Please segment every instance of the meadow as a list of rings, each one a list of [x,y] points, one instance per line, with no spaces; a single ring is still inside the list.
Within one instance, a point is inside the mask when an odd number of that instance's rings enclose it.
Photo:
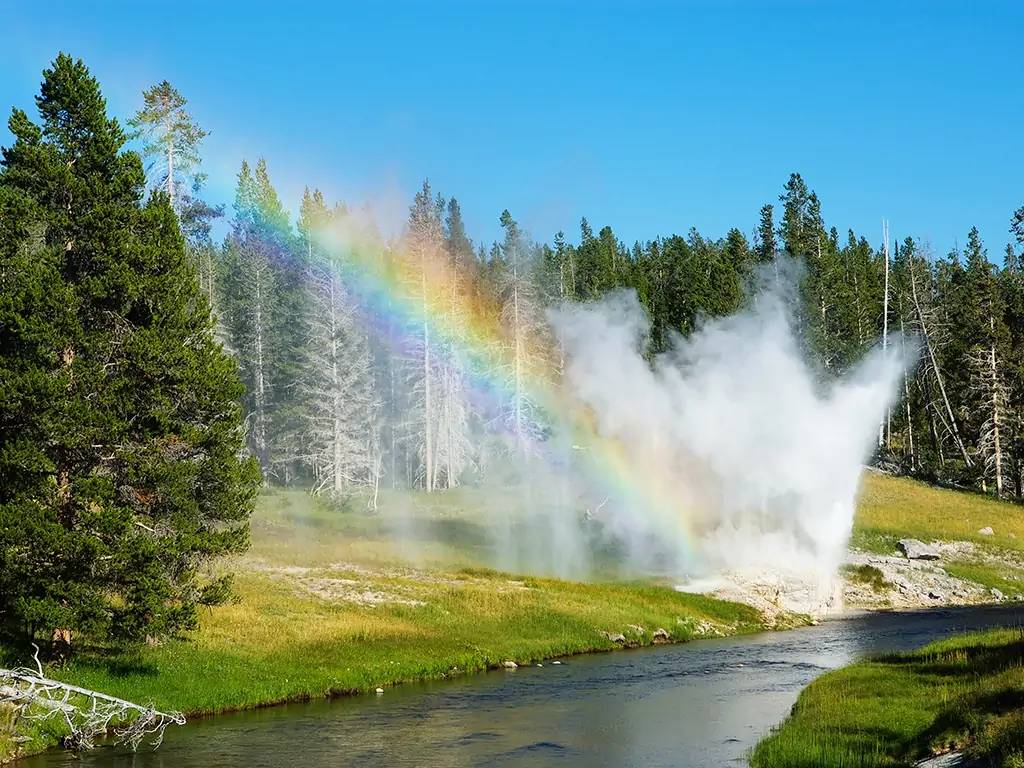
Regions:
[[[802,621],[801,617],[783,617],[781,627],[767,626],[763,616],[748,606],[676,591],[663,579],[622,580],[611,575],[584,582],[524,575],[486,567],[501,559],[475,512],[482,502],[479,489],[457,489],[448,493],[381,496],[382,515],[366,514],[364,498],[352,498],[345,504],[327,504],[298,491],[271,490],[263,493],[252,521],[251,547],[246,555],[220,566],[235,572],[235,598],[228,604],[204,610],[199,631],[167,643],[114,653],[80,646],[68,661],[47,669],[51,676],[128,699],[194,715],[261,706],[277,702],[365,692],[406,682],[468,674],[514,662],[528,664],[558,656],[652,643],[655,629],[664,629],[672,642],[780,628]],[[888,552],[903,535],[970,540],[984,551],[1020,552],[1024,538],[1024,511],[1020,507],[869,472],[865,477],[853,543]],[[1015,573],[987,573],[984,566],[965,562],[954,566],[1014,588]],[[488,494],[487,502],[499,509],[521,503],[517,496]],[[53,742],[56,734],[34,732],[22,752]],[[501,550],[530,545],[513,526]],[[897,667],[876,667],[876,683]],[[878,683],[878,698],[900,686]],[[991,538],[975,533],[988,524],[997,531]],[[15,746],[0,736],[0,754]],[[7,651],[7,664],[26,661]]]

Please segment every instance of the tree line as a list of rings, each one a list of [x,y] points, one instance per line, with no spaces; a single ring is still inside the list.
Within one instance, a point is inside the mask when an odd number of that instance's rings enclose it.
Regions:
[[[269,480],[343,495],[360,485],[437,489],[472,481],[508,447],[490,440],[486,426],[501,420],[516,442],[543,431],[543,419],[522,383],[523,369],[546,368],[553,380],[560,375],[560,360],[529,342],[546,336],[545,308],[563,301],[589,301],[623,288],[634,289],[651,317],[650,355],[668,349],[674,336],[691,334],[703,319],[735,313],[756,295],[757,285],[799,277],[791,300],[795,326],[807,355],[824,380],[843,375],[875,345],[900,344],[908,360],[899,404],[880,417],[877,462],[890,470],[1014,498],[1024,497],[1024,282],[1017,247],[1024,244],[1024,207],[1014,215],[1001,267],[992,262],[976,228],[966,233],[966,243],[939,257],[916,238],[870,237],[825,224],[820,199],[798,172],[790,175],[776,200],[763,205],[749,236],[736,227],[717,239],[690,231],[626,245],[608,225],[596,231],[584,217],[573,240],[560,231],[549,244],[530,240],[507,210],[499,217],[505,238],[486,247],[468,238],[457,199],[436,194],[426,181],[413,200],[404,233],[392,241],[374,235],[380,258],[407,277],[404,289],[428,317],[476,311],[504,350],[509,397],[498,411],[471,403],[465,374],[425,328],[384,329],[383,337],[404,336],[399,348],[381,341],[346,286],[344,256],[318,247],[313,232],[326,220],[353,216],[342,204],[328,207],[319,191],[306,192],[297,222],[291,223],[273,187],[264,161],[241,165],[228,237],[221,246],[204,239],[209,227],[189,225],[197,267],[221,328],[221,339],[238,360],[246,390],[249,446]],[[155,124],[180,126],[173,142],[199,157],[189,139],[204,134],[189,118]],[[180,206],[180,217],[217,213],[189,198]]]
[[[384,237],[365,214],[308,189],[293,222],[262,159],[241,165],[231,211],[204,202],[200,128],[180,93],[166,81],[146,90],[126,133],[109,115],[98,84],[82,63],[62,54],[44,74],[36,122],[15,108],[8,123],[15,142],[3,151],[0,190],[0,630],[23,640],[60,627],[125,641],[170,634],[195,625],[199,606],[227,598],[228,579],[208,576],[205,562],[247,546],[247,523],[260,479],[375,506],[380,487],[439,490],[500,476],[513,457],[550,438],[550,420],[534,383],[560,380],[562,360],[544,312],[562,301],[591,301],[618,289],[634,289],[652,319],[647,354],[654,356],[709,318],[733,313],[756,299],[756,284],[799,278],[790,298],[796,332],[823,381],[842,375],[877,344],[904,344],[908,350],[900,403],[879,417],[877,462],[896,471],[1019,499],[1024,493],[1024,281],[1017,247],[1024,244],[1024,207],[1014,214],[1001,268],[992,263],[975,228],[964,245],[939,258],[917,239],[869,238],[826,226],[817,194],[795,172],[746,233],[735,227],[718,239],[690,231],[626,245],[608,225],[596,231],[585,218],[573,238],[558,232],[549,243],[532,241],[507,210],[501,213],[502,240],[486,245],[469,238],[457,198],[440,195],[424,181],[399,237]],[[214,222],[226,217],[228,235],[215,243]],[[333,247],[330,234],[344,236],[346,248]],[[360,285],[366,273],[381,285]]]

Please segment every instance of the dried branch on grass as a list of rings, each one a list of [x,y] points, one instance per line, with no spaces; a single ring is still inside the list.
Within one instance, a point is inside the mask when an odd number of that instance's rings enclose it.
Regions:
[[[12,669],[0,669],[0,703],[12,706],[19,717],[39,722],[55,719],[63,721],[69,731],[63,740],[64,747],[78,751],[93,749],[97,738],[111,732],[117,743],[129,744],[134,751],[144,741],[149,739],[154,749],[161,745],[166,727],[171,724],[184,725],[185,719],[181,713],[168,713],[77,686],[46,678],[39,661],[37,647],[35,656],[36,668],[21,667]]]

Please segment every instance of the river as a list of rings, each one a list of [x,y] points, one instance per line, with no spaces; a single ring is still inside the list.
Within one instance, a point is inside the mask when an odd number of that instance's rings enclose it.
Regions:
[[[24,768],[88,767],[177,768],[304,768],[318,766],[398,767],[513,766],[524,768],[555,766],[628,766],[690,768],[746,765],[745,756],[760,737],[786,716],[801,689],[818,675],[868,653],[912,648],[957,631],[1024,623],[1024,607],[999,606],[906,613],[875,613],[795,630],[563,659],[561,663],[394,688],[382,694],[290,705],[196,720],[181,728],[170,727],[163,745],[155,752],[145,746],[135,755],[122,748],[104,747],[79,757],[55,751],[23,761]]]

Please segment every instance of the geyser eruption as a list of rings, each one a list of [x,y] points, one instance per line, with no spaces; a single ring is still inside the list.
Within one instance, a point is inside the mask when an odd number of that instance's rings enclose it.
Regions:
[[[592,411],[597,438],[618,442],[636,483],[645,483],[669,510],[653,515],[622,500],[608,505],[611,529],[633,542],[654,540],[675,550],[677,567],[693,577],[720,574],[776,574],[782,579],[815,585],[820,599],[838,569],[851,531],[856,493],[864,460],[870,455],[881,415],[895,396],[904,361],[894,352],[873,351],[849,374],[828,382],[805,362],[785,298],[777,291],[760,293],[745,312],[707,322],[688,338],[677,337],[669,350],[649,361],[643,355],[650,323],[634,292],[615,293],[598,303],[565,306],[551,313],[551,321],[564,351],[566,387]]]

